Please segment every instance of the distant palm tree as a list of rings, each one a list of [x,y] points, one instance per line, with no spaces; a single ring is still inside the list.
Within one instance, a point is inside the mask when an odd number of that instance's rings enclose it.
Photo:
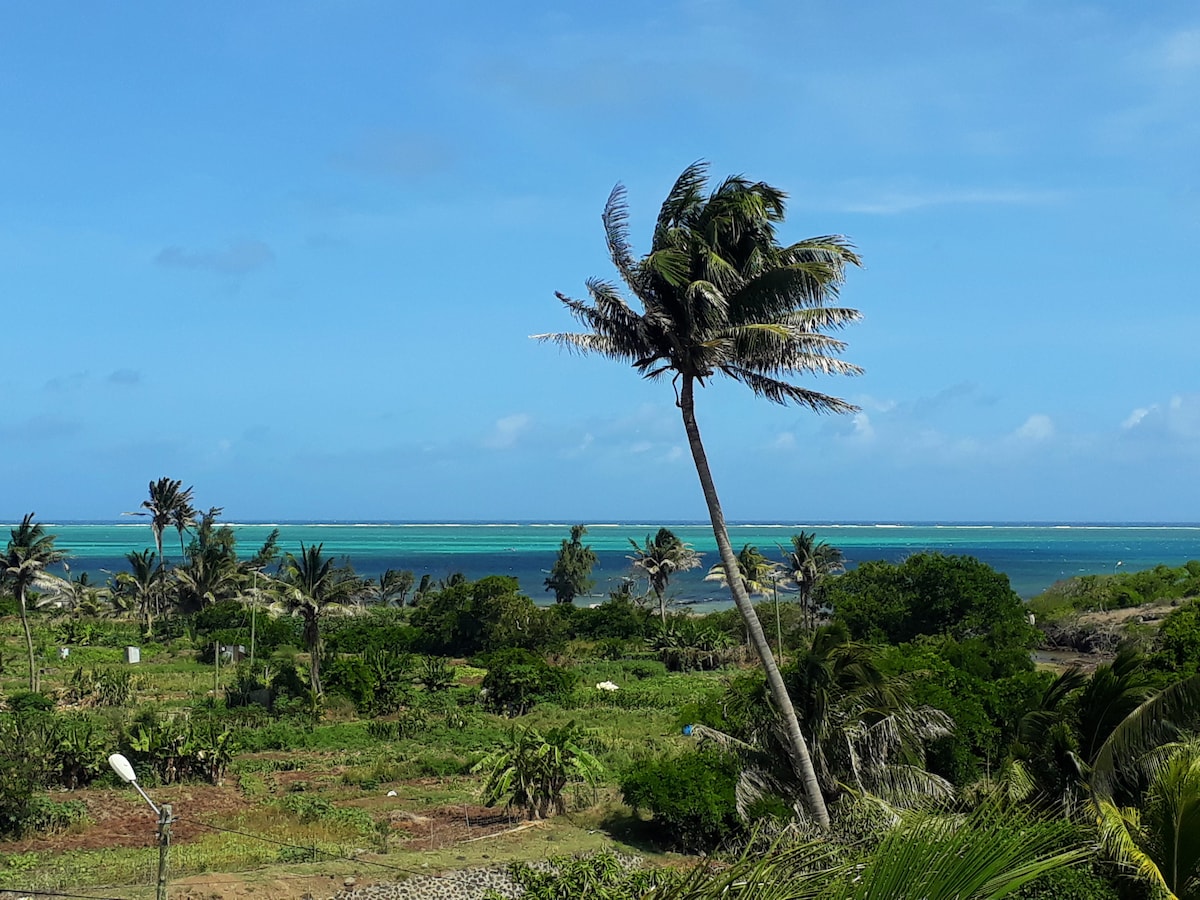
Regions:
[[[814,598],[815,589],[825,577],[844,571],[844,557],[842,551],[824,541],[816,541],[816,534],[802,531],[791,537],[791,550],[784,549],[784,566],[798,590],[806,627],[810,630],[815,627],[816,613]]]
[[[64,559],[65,553],[54,548],[55,536],[45,532],[42,524],[33,522],[35,514],[31,512],[24,516],[20,525],[10,530],[10,539],[5,550],[3,575],[18,602],[20,616],[27,647],[29,691],[38,691],[38,675],[31,632],[28,620],[27,591],[31,586],[35,586],[47,566]]]
[[[198,524],[195,538],[187,549],[184,562],[173,571],[179,587],[179,605],[182,612],[197,612],[202,607],[239,596],[246,573],[237,558],[235,533],[228,525],[217,526],[216,520],[222,510],[215,507],[202,514]]]
[[[855,408],[846,401],[784,381],[791,374],[856,374],[860,369],[838,358],[845,344],[826,333],[859,319],[857,311],[832,305],[848,265],[860,264],[849,242],[838,236],[821,237],[782,247],[775,237],[775,225],[784,219],[786,194],[770,185],[730,176],[707,195],[707,164],[695,163],[682,173],[659,211],[650,253],[637,260],[628,239],[628,213],[623,186],[614,188],[602,216],[611,258],[623,282],[643,307],[638,313],[625,301],[615,284],[594,278],[587,282],[590,302],[557,295],[588,332],[534,335],[535,339],[629,363],[647,379],[670,375],[725,571],[732,576],[737,563],[695,416],[695,387],[721,374],[747,385],[755,394],[779,403],[793,402],[819,412],[852,412]],[[729,577],[729,588],[767,675],[771,693],[786,723],[793,764],[805,781],[811,813],[822,828],[828,828],[828,816],[804,740],[768,642],[740,578]]]
[[[163,591],[163,572],[161,567],[156,565],[156,553],[147,549],[139,552],[130,552],[125,555],[130,567],[129,571],[117,573],[115,580],[120,593],[127,595],[139,612],[147,634],[151,634],[153,619],[161,604]]]
[[[393,605],[403,607],[408,595],[415,583],[414,573],[410,570],[397,570],[389,568],[375,581],[364,584],[363,594],[367,601],[383,606]]]
[[[773,573],[777,570],[777,565],[768,560],[754,545],[746,544],[737,555],[737,569],[747,595],[765,594]],[[710,568],[705,580],[718,581],[723,584],[727,584],[726,570],[723,563],[717,563]]]
[[[320,663],[323,647],[320,626],[321,619],[328,615],[345,614],[350,611],[347,603],[359,586],[358,580],[345,569],[336,567],[334,558],[323,557],[323,544],[305,546],[302,542],[300,557],[287,554],[276,584],[279,606],[284,611],[302,618],[305,644],[310,656],[310,682],[314,696],[319,697],[323,692],[320,676]]]
[[[141,502],[141,510],[126,515],[149,516],[156,547],[160,571],[164,574],[166,560],[163,548],[163,535],[167,527],[174,526],[179,531],[181,546],[181,556],[183,552],[183,532],[190,524],[194,524],[195,511],[191,504],[193,488],[182,489],[182,481],[164,477],[149,483],[149,499]]]
[[[662,622],[666,624],[666,594],[671,576],[677,572],[690,570],[700,565],[699,554],[664,526],[653,537],[647,536],[644,546],[630,539],[635,554],[629,558],[635,569],[640,569],[647,577],[650,589],[657,602]]]

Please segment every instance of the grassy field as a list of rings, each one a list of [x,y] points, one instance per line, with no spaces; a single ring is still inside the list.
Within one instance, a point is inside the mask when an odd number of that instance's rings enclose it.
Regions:
[[[359,884],[445,870],[610,848],[656,857],[641,822],[620,801],[614,778],[640,760],[683,750],[690,741],[680,733],[680,709],[723,687],[721,673],[668,674],[650,665],[639,679],[625,662],[579,661],[579,684],[562,704],[542,704],[513,720],[491,714],[472,700],[484,671],[454,659],[453,705],[431,706],[392,737],[381,731],[378,721],[356,714],[353,704],[332,696],[319,717],[267,717],[238,729],[240,750],[235,754],[221,784],[187,783],[160,784],[146,774],[141,779],[157,803],[172,803],[176,817],[169,870],[174,896],[329,896],[351,877]],[[150,896],[157,866],[154,814],[132,790],[104,772],[90,787],[47,794],[55,803],[72,802],[76,820],[55,830],[0,845],[0,889],[94,892],[102,887],[130,897]],[[77,647],[42,670],[42,691],[59,698],[58,713],[86,715],[115,729],[151,707],[159,716],[213,706],[214,667],[196,662],[195,652],[179,643],[176,648],[143,645],[141,663],[127,666],[121,647]],[[517,727],[551,728],[572,721],[583,727],[585,744],[606,769],[603,784],[570,788],[567,814],[537,824],[480,803],[482,780],[470,768]],[[79,669],[122,669],[133,674],[133,697],[127,704],[101,709],[72,705],[67,698],[71,677]],[[0,688],[9,697],[27,687],[17,621],[0,621],[5,661]],[[217,710],[236,673],[227,666],[219,675]],[[593,686],[608,679],[623,686],[608,694]]]

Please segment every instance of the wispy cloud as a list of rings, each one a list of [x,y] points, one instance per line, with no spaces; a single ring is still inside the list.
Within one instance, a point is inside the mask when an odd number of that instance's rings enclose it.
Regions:
[[[1188,28],[1171,33],[1162,42],[1157,59],[1162,67],[1173,70],[1191,70],[1200,69],[1200,28]]]
[[[1055,436],[1055,427],[1051,418],[1044,414],[1031,414],[1022,425],[1018,427],[1014,433],[1014,437],[1021,441],[1032,442],[1041,442],[1049,440]]]
[[[526,413],[519,413],[499,418],[493,425],[491,430],[485,437],[482,442],[485,447],[492,449],[509,449],[515,446],[521,436],[529,427],[532,423],[532,417]]]
[[[157,264],[168,267],[199,269],[227,275],[243,275],[267,265],[275,259],[274,253],[266,243],[256,240],[231,241],[224,249],[208,250],[190,250],[175,245],[164,248],[154,257]]]

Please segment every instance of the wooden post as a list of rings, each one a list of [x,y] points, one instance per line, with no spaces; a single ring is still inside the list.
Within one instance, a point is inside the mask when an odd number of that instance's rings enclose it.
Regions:
[[[156,900],[167,900],[167,882],[168,862],[171,832],[171,824],[173,820],[171,804],[163,804],[159,810],[158,829],[159,857],[156,896]]]

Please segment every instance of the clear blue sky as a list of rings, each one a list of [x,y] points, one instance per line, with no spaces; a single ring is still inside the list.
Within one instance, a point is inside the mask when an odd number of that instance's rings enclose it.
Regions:
[[[736,385],[716,385],[699,396],[700,419],[729,518],[745,520],[1200,520],[1200,255],[1200,10],[1194,2],[871,2],[849,6],[816,2],[402,3],[376,2],[47,3],[0,6],[0,398],[0,518],[111,518],[138,505],[151,478],[178,477],[232,519],[679,520],[706,514],[668,385],[646,383],[615,363],[563,355],[527,335],[572,328],[553,291],[581,294],[586,276],[612,277],[598,214],[616,181],[628,186],[634,241],[644,249],[653,215],[679,170],[696,159],[781,186],[791,197],[784,239],[843,232],[859,246],[867,267],[851,273],[843,299],[866,317],[845,334],[865,376],[815,383],[862,406],[860,416],[827,419],[757,400]]]

